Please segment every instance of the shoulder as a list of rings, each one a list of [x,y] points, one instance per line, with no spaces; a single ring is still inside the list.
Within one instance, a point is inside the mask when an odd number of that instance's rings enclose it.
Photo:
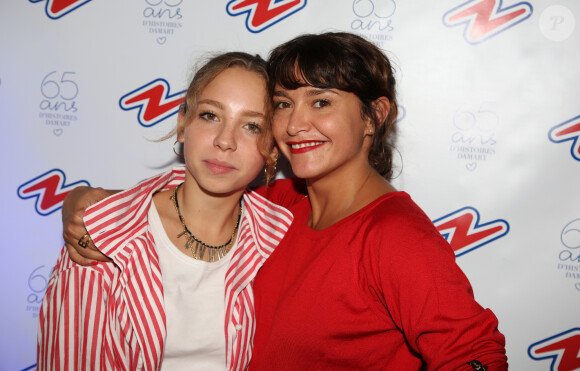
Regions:
[[[373,203],[369,204],[366,217],[371,227],[377,226],[381,230],[386,228],[390,231],[394,229],[402,231],[417,229],[424,229],[430,231],[434,230],[434,226],[428,217],[424,212],[411,198],[406,192],[390,192],[377,199]]]
[[[288,228],[293,219],[292,213],[286,208],[277,203],[273,202],[258,191],[247,190],[243,195],[244,203],[248,216],[252,219],[259,219],[272,222],[286,224]]]
[[[250,232],[248,236],[252,237],[256,246],[265,256],[269,256],[284,236],[290,227],[294,218],[292,213],[285,208],[270,201],[258,193],[253,191],[248,191],[243,194],[244,204],[244,211],[242,214],[242,220],[240,228],[241,233]]]
[[[307,196],[306,184],[304,180],[295,178],[290,178],[284,179],[277,180],[268,185],[257,188],[255,191],[270,201],[282,206],[289,208],[302,199]]]
[[[379,250],[379,254],[388,259],[398,256],[404,259],[423,258],[430,259],[440,255],[453,256],[453,251],[425,213],[411,198],[406,192],[392,192],[381,197],[371,204],[363,218],[364,229],[371,241],[371,246]]]
[[[162,189],[164,190],[173,188],[184,181],[185,173],[184,167],[180,166],[176,166],[170,170],[153,176],[143,180],[135,185],[127,189],[110,196],[88,208],[85,213],[85,224],[90,224],[91,219],[106,216],[112,209],[115,215],[119,215],[125,212],[136,212],[135,205],[150,201],[152,194]]]
[[[87,230],[95,244],[101,252],[114,259],[118,253],[120,260],[123,256],[126,261],[133,252],[140,251],[138,247],[145,248],[148,244],[150,238],[146,236],[148,223],[148,214],[155,192],[170,189],[183,181],[183,168],[177,167],[169,171],[152,177],[141,182],[135,186],[112,196],[91,207],[87,210],[83,219]]]

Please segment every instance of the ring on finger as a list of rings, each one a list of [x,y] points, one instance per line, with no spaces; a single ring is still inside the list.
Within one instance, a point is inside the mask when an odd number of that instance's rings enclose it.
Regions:
[[[88,233],[85,233],[78,241],[78,245],[84,248],[86,248],[87,247],[89,242],[91,241],[90,237]]]

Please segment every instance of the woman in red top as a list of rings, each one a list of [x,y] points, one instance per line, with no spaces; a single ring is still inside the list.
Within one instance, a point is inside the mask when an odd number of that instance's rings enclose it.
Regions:
[[[257,326],[250,370],[410,370],[507,369],[503,335],[497,330],[497,319],[491,311],[483,309],[474,299],[468,280],[456,264],[453,251],[428,218],[406,193],[396,191],[388,181],[392,173],[392,150],[397,112],[395,81],[389,60],[375,45],[347,32],[300,36],[274,49],[269,57],[268,66],[274,104],[273,133],[280,150],[289,161],[296,177],[304,179],[308,197],[290,206],[276,195],[287,195],[297,182],[281,181],[271,187],[270,199],[289,207],[295,218],[285,237],[257,275],[255,283]]]
[[[257,275],[254,286],[257,324],[250,370],[420,370],[507,370],[504,336],[497,330],[497,319],[490,310],[482,308],[475,300],[468,280],[456,264],[453,251],[421,210],[406,193],[397,191],[388,181],[392,174],[392,152],[397,112],[395,82],[390,61],[375,45],[347,32],[300,36],[274,49],[268,63],[274,106],[273,133],[280,151],[287,157],[296,176],[304,181],[280,180],[262,191],[269,199],[291,209],[294,221],[285,237]]]

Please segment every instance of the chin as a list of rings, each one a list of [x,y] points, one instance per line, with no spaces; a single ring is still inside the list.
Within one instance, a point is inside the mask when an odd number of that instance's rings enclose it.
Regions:
[[[218,196],[225,196],[245,189],[245,187],[241,187],[236,184],[231,184],[231,181],[226,184],[219,184],[222,182],[204,182],[204,184],[200,184],[200,186],[206,193],[211,194]]]
[[[292,170],[294,175],[295,176],[299,178],[308,180],[309,179],[315,179],[321,177],[324,173],[319,170],[318,170],[306,168],[301,167],[296,169],[293,166]]]

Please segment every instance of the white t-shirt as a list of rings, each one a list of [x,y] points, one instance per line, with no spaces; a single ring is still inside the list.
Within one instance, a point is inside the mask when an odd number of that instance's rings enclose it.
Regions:
[[[219,261],[210,263],[198,260],[181,252],[171,241],[164,230],[161,220],[153,202],[152,201],[148,216],[150,231],[155,241],[162,277],[167,333],[161,370],[225,370],[226,365],[225,342],[225,276],[232,255],[238,244],[237,239],[228,254]]]

